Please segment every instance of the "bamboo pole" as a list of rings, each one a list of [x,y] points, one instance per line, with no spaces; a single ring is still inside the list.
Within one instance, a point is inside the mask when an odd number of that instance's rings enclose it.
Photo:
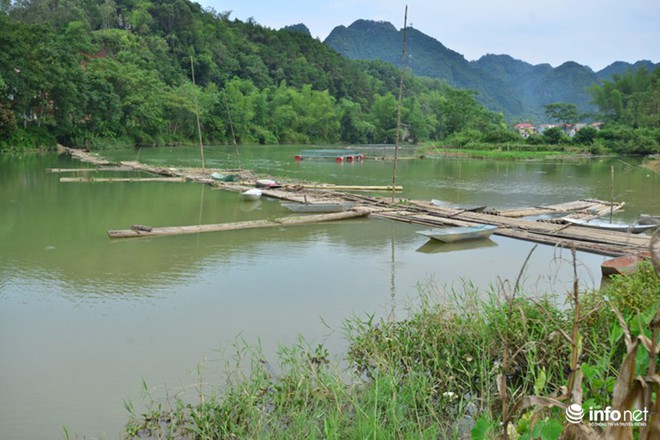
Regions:
[[[125,172],[134,171],[136,170],[130,167],[116,166],[118,167],[108,167],[86,168],[49,168],[45,169],[46,172],[51,173],[65,173],[88,172],[108,171],[119,172]]]
[[[95,172],[99,170],[99,168],[47,168],[45,171],[49,173],[59,173],[80,172]]]
[[[394,155],[392,178],[392,202],[394,202],[394,189],[396,185],[397,173],[398,152],[401,138],[400,132],[401,124],[401,108],[404,80],[405,66],[406,44],[407,18],[407,12],[408,8],[406,4],[405,8],[402,49],[401,68],[401,73],[398,98],[397,113],[397,122],[396,141]]]
[[[190,60],[192,79],[193,87],[194,105],[196,117],[198,133],[200,149],[202,172],[205,172],[205,168],[204,149],[202,139],[201,125],[200,123],[198,106],[196,85],[193,58],[194,57],[190,56]]]
[[[139,178],[94,178],[72,177],[61,177],[58,181],[62,183],[95,182],[185,182],[188,180],[184,177],[161,177]]]
[[[206,232],[214,232],[234,230],[286,226],[291,226],[346,219],[367,216],[370,212],[367,210],[351,210],[345,212],[305,216],[285,217],[273,220],[262,220],[228,223],[185,226],[163,227],[156,227],[152,228],[143,226],[136,226],[131,229],[125,230],[112,230],[108,231],[108,237],[113,238],[164,236],[194,234]]]
[[[303,184],[299,186],[306,189],[317,189],[340,190],[367,191],[403,191],[403,186],[372,186],[350,185],[337,185],[323,184],[315,185],[307,184]]]

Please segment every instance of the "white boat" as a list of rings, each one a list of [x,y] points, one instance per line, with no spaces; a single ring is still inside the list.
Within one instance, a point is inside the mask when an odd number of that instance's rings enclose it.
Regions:
[[[210,175],[212,179],[217,181],[232,182],[236,181],[239,177],[236,175],[227,175],[216,172],[215,172]]]
[[[455,209],[467,212],[467,211],[474,212],[481,212],[485,210],[487,206],[485,205],[453,205],[448,202],[436,199],[432,199],[431,202],[433,205],[445,208]]]
[[[417,233],[436,240],[449,243],[466,240],[470,240],[489,237],[497,228],[497,226],[491,225],[477,225],[479,226],[458,227],[438,228],[420,231],[416,231]]]
[[[641,224],[635,223],[631,224],[617,223],[613,223],[603,220],[587,220],[575,219],[568,217],[563,217],[562,220],[569,224],[586,227],[619,232],[629,232],[637,234],[649,230],[653,230],[659,226],[655,224]]]
[[[317,213],[338,212],[346,211],[354,207],[354,203],[281,203],[281,207],[282,206],[294,212],[309,213],[313,212]]]
[[[255,188],[244,191],[240,194],[240,198],[243,200],[247,200],[252,201],[257,200],[261,197],[262,193],[262,190]]]

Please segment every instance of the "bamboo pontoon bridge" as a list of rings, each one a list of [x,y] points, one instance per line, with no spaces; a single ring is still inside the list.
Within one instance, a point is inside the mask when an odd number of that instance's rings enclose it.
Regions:
[[[370,215],[375,217],[428,226],[467,226],[481,224],[491,224],[499,227],[494,234],[556,246],[613,256],[647,254],[650,246],[650,235],[608,231],[573,225],[528,220],[523,218],[545,214],[562,214],[583,219],[599,217],[620,209],[624,203],[614,205],[605,201],[589,199],[544,206],[503,210],[489,209],[478,212],[465,208],[443,207],[424,201],[399,200],[363,195],[359,190],[378,191],[393,191],[391,186],[373,187],[296,184],[284,184],[282,188],[262,190],[265,196],[288,201],[315,203],[320,202],[351,201],[356,207],[348,212],[282,218],[278,219],[214,225],[201,225],[166,227],[134,227],[130,229],[109,231],[110,238],[157,236],[288,225],[305,224],[322,221],[331,221]],[[222,182],[211,179],[208,170],[155,167],[133,161],[114,164],[98,156],[78,150],[65,148],[66,152],[86,163],[94,164],[97,168],[83,170],[110,169],[125,171],[140,171],[153,175],[144,180],[185,181],[202,183],[228,191],[241,192],[251,188],[258,177],[246,171],[240,171],[240,182]],[[94,182],[94,178],[60,178],[61,182]],[[123,179],[112,178],[104,181],[113,182],[142,180],[138,178]],[[69,171],[74,172],[80,169],[57,169],[49,171],[61,173]],[[393,189],[401,191],[401,186]]]

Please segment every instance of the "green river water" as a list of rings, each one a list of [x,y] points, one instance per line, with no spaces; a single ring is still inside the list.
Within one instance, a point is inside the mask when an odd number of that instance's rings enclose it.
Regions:
[[[118,438],[128,416],[122,402],[130,399],[140,411],[143,379],[156,399],[179,392],[193,400],[201,366],[207,391],[222,382],[236,342],[262,346],[265,356],[274,362],[278,344],[292,345],[302,336],[311,345],[322,343],[339,356],[347,346],[342,334],[343,319],[371,314],[404,318],[418,296],[420,285],[459,289],[465,279],[485,290],[503,280],[515,280],[533,243],[496,236],[478,246],[451,248],[431,244],[414,232],[424,227],[375,219],[364,219],[325,224],[131,240],[108,240],[107,229],[123,229],[132,224],[166,226],[243,221],[290,215],[277,201],[264,198],[254,205],[238,201],[238,195],[191,183],[58,183],[63,174],[45,173],[46,168],[89,167],[69,157],[50,155],[0,156],[0,439],[62,438],[64,431],[86,438]],[[553,160],[522,162],[429,158],[399,161],[397,184],[405,186],[401,197],[503,207],[533,206],[592,197],[609,200],[612,194],[611,171],[614,166],[614,197],[627,205],[616,219],[630,222],[643,212],[660,214],[660,177],[631,159]],[[342,164],[292,160],[301,147],[240,147],[240,162],[233,147],[207,147],[205,157],[208,168],[243,167],[275,178],[286,177],[337,184],[382,185],[391,184],[392,161],[370,161]],[[567,292],[571,282],[570,252],[540,245],[531,257],[524,279],[527,292]],[[111,160],[138,160],[155,165],[199,166],[199,151],[194,148],[162,148],[103,152]],[[607,257],[579,253],[580,284],[588,288],[600,285],[600,265]],[[114,176],[118,173],[104,172],[79,175]]]

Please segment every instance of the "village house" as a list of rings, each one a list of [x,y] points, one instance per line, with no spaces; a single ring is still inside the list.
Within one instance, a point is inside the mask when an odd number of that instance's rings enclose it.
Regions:
[[[532,135],[537,134],[541,135],[545,131],[551,128],[560,128],[568,137],[572,137],[584,127],[592,127],[599,131],[603,124],[602,122],[595,122],[589,124],[585,123],[569,124],[540,124],[536,126],[530,123],[519,123],[514,125],[514,129],[519,133],[522,138],[527,138]]]
[[[525,139],[532,135],[537,133],[536,127],[533,124],[529,123],[519,123],[514,126],[514,129],[519,133],[521,137],[525,138]]]

